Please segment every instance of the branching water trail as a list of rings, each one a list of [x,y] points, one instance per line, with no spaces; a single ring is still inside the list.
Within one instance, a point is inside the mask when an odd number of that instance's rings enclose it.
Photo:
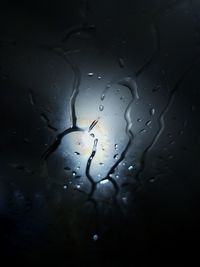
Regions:
[[[152,31],[153,33],[155,46],[154,51],[145,64],[138,69],[135,74],[135,78],[137,78],[143,73],[154,63],[155,59],[159,57],[160,53],[160,33],[159,28],[156,23],[157,22],[153,22],[151,25]]]
[[[68,55],[68,53],[61,48],[57,47],[57,48],[48,47],[48,46],[44,48],[48,50],[49,50],[64,58],[65,62],[67,62],[70,66],[73,71],[74,75],[74,79],[71,96],[70,97],[70,115],[71,127],[58,134],[53,142],[44,153],[42,156],[46,161],[50,155],[56,150],[61,143],[64,136],[68,135],[70,133],[80,131],[78,132],[84,131],[83,129],[78,127],[77,125],[77,121],[76,110],[75,105],[76,99],[79,93],[80,79],[81,79],[80,75],[80,71],[77,65],[71,61]]]
[[[169,9],[173,9],[177,7],[177,5],[182,3],[184,1],[180,0],[174,0],[176,1],[171,1],[166,5],[163,6],[159,8],[152,14],[151,18],[150,27],[151,27],[154,38],[154,42],[155,46],[154,50],[152,54],[143,65],[136,71],[135,76],[135,80],[155,62],[155,60],[159,58],[161,50],[160,39],[161,39],[160,35],[160,31],[157,21],[163,14],[165,12]]]
[[[158,118],[159,129],[157,133],[154,137],[151,143],[147,146],[142,155],[141,160],[141,167],[137,173],[135,177],[136,180],[141,183],[140,176],[143,171],[144,171],[145,167],[146,161],[148,154],[157,142],[163,131],[165,127],[165,125],[164,118],[174,101],[174,99],[178,90],[185,78],[194,68],[199,62],[199,56],[196,60],[194,59],[192,60],[192,64],[185,70],[181,76],[177,81],[174,86],[169,95],[168,100],[165,107]]]
[[[135,99],[139,99],[137,87],[137,85],[136,83],[132,78],[128,77],[119,81],[118,84],[119,84],[128,88],[131,94],[131,100],[128,105],[125,111],[124,116],[124,117],[126,121],[126,133],[128,137],[128,141],[126,146],[122,152],[119,158],[115,163],[115,164],[111,166],[111,167],[107,173],[106,176],[96,183],[96,184],[101,182],[105,180],[109,180],[112,184],[115,190],[114,196],[113,196],[115,200],[116,200],[119,190],[119,188],[117,182],[112,178],[112,174],[116,171],[115,170],[118,166],[124,159],[126,156],[129,149],[130,148],[134,137],[132,131],[131,132],[132,123],[130,115],[131,109],[131,107]],[[92,196],[94,192],[91,192]],[[107,90],[110,88],[109,86]],[[91,161],[90,164],[91,166]]]
[[[97,202],[96,204],[95,198],[94,200],[93,197],[96,187],[96,183],[90,173],[90,169],[92,161],[96,153],[97,146],[98,142],[98,139],[95,139],[94,142],[91,155],[90,156],[88,159],[85,172],[86,174],[86,176],[91,184],[91,189],[88,196],[88,201],[91,201],[96,206]]]
[[[70,66],[74,74],[74,80],[73,84],[72,93],[70,97],[70,115],[71,127],[65,130],[61,133],[56,136],[54,141],[44,153],[42,157],[46,160],[48,159],[48,158],[58,147],[61,144],[63,137],[70,133],[79,131],[82,132],[85,130],[77,126],[77,122],[76,109],[75,105],[76,99],[79,93],[79,88],[81,80],[80,70],[79,69],[77,65],[71,60],[70,61],[69,52],[71,51],[64,46],[53,47],[46,45],[47,46],[42,46],[42,48],[52,52],[55,53],[63,58],[64,58],[65,62]],[[87,32],[90,34],[95,32],[95,28],[93,25],[89,26],[84,25],[80,25],[72,27],[68,30],[68,31],[65,37],[62,41],[65,43],[71,38],[74,34],[82,32]]]

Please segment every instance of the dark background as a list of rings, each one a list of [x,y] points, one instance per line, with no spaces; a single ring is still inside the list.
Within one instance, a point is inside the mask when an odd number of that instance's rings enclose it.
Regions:
[[[0,11],[0,172],[0,244],[2,248],[0,252],[8,261],[13,260],[30,265],[42,264],[46,265],[57,264],[61,266],[83,266],[88,263],[98,267],[104,264],[126,266],[155,263],[170,265],[198,258],[199,238],[199,207],[200,179],[199,170],[200,130],[199,126],[200,78],[200,4],[198,0],[164,1],[155,0],[109,1],[103,0],[45,1],[44,0],[2,4]],[[93,72],[105,77],[101,85],[101,89],[112,80],[124,77],[131,77],[137,79],[140,102],[131,114],[135,138],[130,150],[136,163],[136,171],[129,175],[125,170],[123,175],[125,182],[119,184],[119,200],[123,194],[128,195],[126,206],[120,204],[120,208],[114,204],[112,199],[105,203],[99,201],[98,208],[94,209],[92,204],[87,202],[87,197],[76,190],[70,189],[69,194],[63,190],[64,179],[70,175],[65,173],[58,154],[54,154],[54,159],[45,161],[41,156],[56,135],[69,125],[69,100],[73,79],[73,72],[62,58],[50,51],[58,46],[75,52],[74,58],[82,73]],[[149,107],[154,107],[156,111],[150,131],[145,123],[149,120]],[[92,81],[93,92],[89,93],[89,105],[95,91],[99,91],[97,79]],[[83,75],[81,86],[87,86],[87,78]],[[141,137],[142,129],[147,129],[147,134]],[[93,240],[94,233],[98,233],[98,241]],[[40,114],[46,114],[49,119]]]

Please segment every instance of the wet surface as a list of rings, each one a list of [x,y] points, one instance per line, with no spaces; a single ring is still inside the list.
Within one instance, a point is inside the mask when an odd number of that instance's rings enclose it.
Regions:
[[[72,266],[114,264],[133,266],[144,262],[174,263],[172,258],[180,259],[193,258],[199,239],[199,195],[200,191],[199,172],[200,132],[199,121],[200,85],[200,46],[199,18],[200,6],[197,0],[177,1],[99,1],[78,1],[56,2],[37,1],[25,4],[2,6],[0,13],[1,26],[0,81],[1,86],[0,97],[1,138],[0,143],[0,214],[2,254],[34,265],[43,262]]]

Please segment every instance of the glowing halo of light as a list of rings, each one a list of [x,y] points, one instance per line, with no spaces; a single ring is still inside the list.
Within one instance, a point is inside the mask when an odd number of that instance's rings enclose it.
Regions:
[[[82,160],[87,160],[91,153],[95,138],[98,139],[97,153],[96,154],[94,160],[95,163],[104,161],[107,156],[110,147],[109,146],[110,144],[108,136],[108,131],[106,126],[100,118],[99,117],[98,123],[93,127],[91,131],[89,131],[89,128],[91,124],[95,119],[80,119],[79,122],[80,127],[85,130],[82,132],[74,132],[70,135],[69,146],[71,151],[72,149],[74,153],[79,155],[84,159]]]

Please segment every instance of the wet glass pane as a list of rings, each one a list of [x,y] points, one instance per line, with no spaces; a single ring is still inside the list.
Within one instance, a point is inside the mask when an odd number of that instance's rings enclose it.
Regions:
[[[42,0],[11,4],[2,4],[0,14],[0,117],[1,124],[0,155],[0,215],[1,255],[30,265],[58,263],[62,266],[83,266],[90,263],[96,266],[102,266],[107,263],[123,266],[134,266],[139,262],[173,263],[173,258],[182,259],[191,255],[199,240],[199,195],[200,191],[199,174],[200,130],[199,126],[200,80],[200,5],[198,0],[177,1],[173,0],[147,0],[107,1],[103,0],[47,1]]]

